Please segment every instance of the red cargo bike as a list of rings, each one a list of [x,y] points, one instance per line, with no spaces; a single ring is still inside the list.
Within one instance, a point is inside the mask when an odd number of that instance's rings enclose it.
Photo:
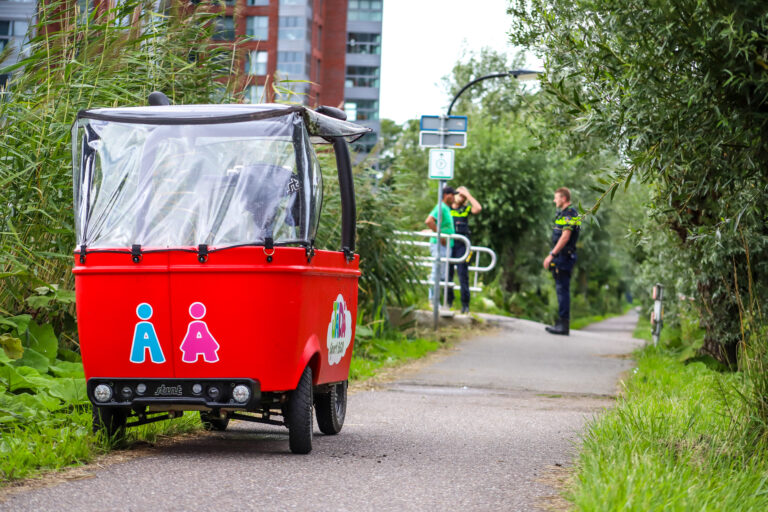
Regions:
[[[189,410],[198,411],[206,428],[225,430],[230,418],[288,426],[290,450],[298,454],[311,452],[314,408],[319,428],[326,435],[340,432],[346,411],[347,383],[355,329],[359,259],[355,254],[355,204],[348,143],[369,130],[349,122],[339,109],[278,105],[169,105],[164,95],[153,93],[148,107],[94,109],[80,112],[73,128],[74,197],[77,243],[74,268],[79,338],[89,397],[94,407],[94,427],[115,436],[129,427],[175,417]],[[342,202],[342,247],[340,251],[316,250],[314,244],[322,203],[322,179],[313,143],[331,143],[335,152]]]

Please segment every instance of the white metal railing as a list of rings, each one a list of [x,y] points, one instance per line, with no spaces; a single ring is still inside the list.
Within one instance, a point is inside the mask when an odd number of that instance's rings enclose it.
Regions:
[[[446,262],[444,275],[440,285],[444,291],[444,304],[449,290],[453,290],[456,284],[448,280],[449,265],[467,261],[474,253],[475,259],[474,265],[468,267],[468,272],[474,272],[473,284],[469,289],[473,292],[478,292],[482,290],[482,285],[479,281],[479,274],[490,271],[496,266],[497,258],[495,253],[491,248],[480,246],[472,246],[468,238],[459,234],[447,234],[441,233],[441,239],[451,239],[463,242],[465,247],[465,253],[460,257],[454,257],[448,256],[440,258],[441,262]],[[436,233],[429,231],[412,232],[400,231],[395,231],[395,234],[404,238],[394,240],[397,244],[429,248],[431,245],[429,241],[419,241],[411,239],[416,237],[429,238],[436,238]],[[414,261],[417,266],[433,268],[434,257],[421,255],[406,255],[405,257]],[[491,262],[487,265],[481,266],[481,254],[489,255]],[[430,279],[417,280],[419,284],[434,286],[434,282]]]

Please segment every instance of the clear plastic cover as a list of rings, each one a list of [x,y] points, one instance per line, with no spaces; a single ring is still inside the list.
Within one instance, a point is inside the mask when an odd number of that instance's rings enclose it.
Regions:
[[[80,117],[73,129],[74,198],[77,244],[92,249],[122,249],[137,244],[144,250],[193,247],[203,244],[216,248],[245,244],[262,244],[270,237],[276,244],[309,243],[315,236],[322,197],[322,186],[319,167],[300,111],[254,121],[211,124],[147,124]]]

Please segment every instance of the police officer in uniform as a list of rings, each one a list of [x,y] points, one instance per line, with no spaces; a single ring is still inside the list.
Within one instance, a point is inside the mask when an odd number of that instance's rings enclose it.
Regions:
[[[455,232],[468,238],[470,237],[469,220],[470,215],[477,215],[482,209],[480,203],[473,197],[465,186],[461,186],[456,189],[454,203],[451,209],[451,216],[453,220]],[[454,267],[459,277],[461,302],[462,304],[461,313],[468,313],[470,300],[468,262],[471,255],[462,263],[450,264],[448,282],[453,282]],[[463,241],[455,240],[451,253],[451,257],[456,258],[463,256],[466,250]],[[454,299],[454,293],[451,289],[448,294],[448,308],[452,307]]]
[[[546,327],[547,332],[559,335],[569,335],[570,305],[570,283],[571,273],[576,261],[576,245],[579,236],[581,221],[577,211],[571,204],[571,195],[569,189],[562,187],[556,190],[554,196],[554,202],[558,211],[554,220],[552,236],[552,249],[543,262],[543,266],[551,271],[554,278],[559,308],[559,317],[555,325]]]

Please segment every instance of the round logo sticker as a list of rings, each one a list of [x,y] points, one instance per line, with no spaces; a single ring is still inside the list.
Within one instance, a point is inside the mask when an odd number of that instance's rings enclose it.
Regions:
[[[348,309],[343,296],[339,294],[333,304],[333,308],[327,334],[328,361],[330,365],[338,364],[344,356],[351,342],[352,334],[352,321],[351,314]]]

